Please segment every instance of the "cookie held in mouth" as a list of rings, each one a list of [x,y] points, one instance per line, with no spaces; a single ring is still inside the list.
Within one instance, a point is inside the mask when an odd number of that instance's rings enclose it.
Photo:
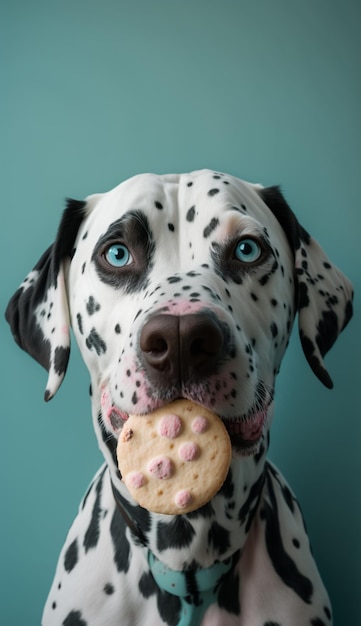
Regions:
[[[190,401],[181,399],[173,402],[149,414],[143,415],[130,415],[123,428],[118,441],[117,454],[119,467],[123,480],[134,499],[143,507],[152,512],[174,515],[190,512],[199,508],[211,500],[221,487],[226,479],[231,461],[232,451],[230,439],[226,429],[220,418],[210,411]]]

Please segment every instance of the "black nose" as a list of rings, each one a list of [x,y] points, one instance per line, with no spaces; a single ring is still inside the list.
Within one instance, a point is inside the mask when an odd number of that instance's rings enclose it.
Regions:
[[[140,346],[144,366],[151,381],[157,385],[164,387],[164,385],[171,386],[196,382],[216,372],[225,350],[225,331],[213,314],[204,312],[179,316],[159,314],[152,317],[144,326],[140,335]]]

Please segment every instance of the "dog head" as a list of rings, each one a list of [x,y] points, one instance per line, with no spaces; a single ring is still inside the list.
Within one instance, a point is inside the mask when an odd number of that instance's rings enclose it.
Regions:
[[[49,374],[45,397],[47,401],[55,394],[65,374],[70,350],[70,327],[72,327],[92,380],[93,399],[106,433],[117,437],[129,413],[146,413],[180,397],[188,398],[209,408],[223,418],[235,449],[248,454],[255,452],[262,436],[273,396],[275,381],[297,311],[300,337],[305,356],[317,377],[329,388],[333,385],[322,359],[352,315],[352,290],[349,281],[330,261],[315,240],[302,228],[277,187],[263,188],[230,176],[205,170],[191,174],[158,176],[147,174],[134,177],[107,193],[90,196],[84,201],[68,200],[55,242],[44,254],[10,301],[6,314],[17,343],[46,368]]]

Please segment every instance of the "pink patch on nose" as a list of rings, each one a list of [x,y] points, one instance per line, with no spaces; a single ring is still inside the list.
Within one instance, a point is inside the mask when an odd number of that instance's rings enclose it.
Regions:
[[[204,309],[205,304],[201,302],[190,302],[187,300],[177,300],[173,301],[166,302],[169,310],[169,314],[174,315],[183,315],[197,312]]]

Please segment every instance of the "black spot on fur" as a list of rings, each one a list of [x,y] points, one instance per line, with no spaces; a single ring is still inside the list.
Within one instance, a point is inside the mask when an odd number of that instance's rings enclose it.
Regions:
[[[162,210],[163,209],[163,205],[158,201],[155,201],[155,206],[158,210]]]
[[[226,553],[230,546],[230,539],[229,532],[215,521],[214,521],[211,526],[208,533],[208,545],[212,545],[214,549],[218,551],[219,557]]]
[[[70,352],[70,347],[63,347],[59,346],[55,349],[54,358],[54,370],[58,375],[62,375],[66,370],[69,358]]]
[[[261,198],[272,212],[281,225],[286,235],[292,251],[294,252],[299,249],[301,239],[308,245],[310,241],[310,237],[309,235],[298,222],[295,216],[281,192],[279,186],[273,186],[271,187],[262,189],[258,192]]]
[[[239,601],[239,578],[238,574],[234,572],[235,567],[240,557],[240,552],[238,551],[232,558],[233,561],[231,570],[225,574],[220,583],[218,595],[218,602],[219,606],[227,611],[236,615],[240,614],[241,609]]]
[[[79,227],[85,216],[86,202],[72,199],[67,199],[66,204],[58,230],[53,252],[54,256],[54,279],[58,274],[61,261],[66,258],[71,256],[75,240]]]
[[[93,327],[90,333],[86,339],[86,346],[87,346],[89,350],[95,349],[96,353],[97,353],[99,357],[101,354],[106,352],[106,344],[101,338],[94,327]]]
[[[219,193],[219,189],[217,188],[213,188],[208,191],[208,196],[212,197],[217,194]]]
[[[180,599],[176,596],[168,593],[158,588],[151,573],[149,572],[143,574],[139,582],[139,589],[144,598],[148,598],[153,595],[157,595],[157,603],[159,614],[168,626],[175,626],[179,625],[181,605]]]
[[[187,212],[186,216],[186,220],[190,222],[193,222],[195,217],[195,206],[192,206]]]
[[[87,303],[86,304],[87,311],[89,315],[92,315],[101,309],[100,304],[96,302],[94,297],[92,296],[90,296]]]
[[[119,503],[121,507],[125,510],[130,519],[134,522],[135,526],[139,529],[142,536],[142,541],[140,542],[144,545],[147,545],[147,534],[149,533],[151,526],[151,518],[150,514],[147,510],[142,507],[138,505],[133,506],[114,488],[116,499]],[[139,536],[134,535],[134,538],[137,543],[139,543]]]
[[[211,518],[214,514],[214,510],[210,502],[197,509],[193,512],[187,513],[187,518],[190,519],[197,519],[200,517],[207,519]]]
[[[78,561],[78,543],[76,538],[69,546],[67,549],[65,553],[64,560],[64,567],[67,572],[71,572],[76,565]]]
[[[301,281],[299,281],[298,286],[298,308],[299,310],[303,308],[308,307],[310,302],[308,294],[308,288],[307,284]]]
[[[331,610],[326,606],[325,605],[324,610],[325,614],[328,619],[331,620],[332,614],[331,615]]]
[[[101,509],[100,504],[103,485],[103,481],[105,469],[100,475],[96,484],[95,488],[95,492],[96,496],[92,511],[90,522],[84,536],[83,545],[86,553],[90,549],[94,548],[97,546],[100,534],[100,527]]]
[[[71,611],[62,623],[62,626],[87,626],[87,622],[86,621],[82,619],[82,616],[80,611]]]
[[[80,313],[78,313],[76,317],[77,321],[78,328],[80,333],[83,334],[83,322],[82,317]]]
[[[217,218],[212,218],[210,222],[207,227],[206,226],[203,232],[203,237],[207,239],[216,228],[219,224],[219,219]]]
[[[350,300],[346,303],[345,310],[345,317],[343,325],[341,329],[342,330],[343,330],[350,320],[353,314],[353,305],[351,300]]]
[[[143,573],[140,579],[139,584],[139,589],[142,595],[147,599],[153,595],[157,593],[158,588],[156,583],[150,571],[149,573]]]
[[[105,594],[108,595],[112,595],[114,592],[114,586],[110,583],[106,583],[103,589]]]
[[[226,499],[230,499],[233,497],[234,493],[234,485],[232,475],[232,471],[230,468],[226,478],[226,479],[221,488],[220,492]]]
[[[316,336],[316,342],[319,348],[321,355],[323,356],[329,351],[338,335],[338,321],[336,313],[331,310],[329,311],[324,311],[321,318],[318,323],[317,328],[318,333]]]
[[[265,477],[263,472],[256,482],[252,486],[249,492],[248,496],[246,500],[240,509],[238,513],[238,518],[241,524],[245,524],[245,531],[248,532],[259,502],[259,497],[264,484]]]
[[[126,527],[125,521],[117,508],[116,507],[111,521],[110,530],[114,552],[114,561],[117,568],[118,572],[122,572],[127,573],[130,563],[130,545],[125,533]]]
[[[161,552],[165,550],[174,548],[178,549],[186,547],[190,545],[195,534],[194,528],[186,518],[182,516],[176,516],[169,522],[160,521],[157,526],[157,549]]]
[[[332,389],[333,383],[327,371],[323,366],[318,358],[315,353],[315,345],[313,341],[308,337],[300,330],[299,334],[303,350],[309,364],[316,375],[327,388]]]

